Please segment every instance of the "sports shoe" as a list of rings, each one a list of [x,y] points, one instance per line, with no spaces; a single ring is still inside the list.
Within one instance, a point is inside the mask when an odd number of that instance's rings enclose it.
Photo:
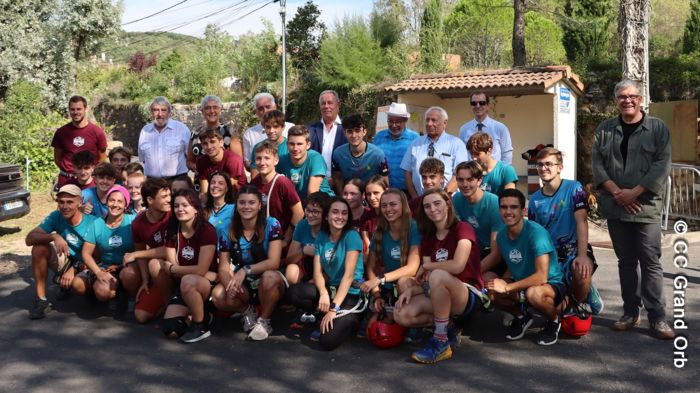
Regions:
[[[188,343],[192,343],[200,341],[207,338],[212,334],[208,327],[205,326],[205,323],[192,323],[187,332],[180,338],[182,342]]]
[[[320,340],[321,334],[320,330],[315,330],[311,333],[310,338],[311,341],[316,341],[316,342]]]
[[[665,320],[654,323],[650,323],[650,328],[654,337],[664,340],[669,340],[675,338],[675,332],[668,324]]]
[[[433,337],[429,341],[426,347],[415,352],[411,355],[411,359],[419,363],[428,364],[432,364],[442,360],[450,359],[452,356],[452,350],[448,341],[442,342]]]
[[[458,347],[461,343],[461,338],[462,330],[458,328],[455,324],[450,325],[447,330],[448,342],[453,349]]]
[[[243,316],[241,320],[243,331],[247,333],[251,331],[256,323],[258,318],[257,312],[254,306],[250,305],[247,310],[243,314]]]
[[[512,341],[521,339],[524,335],[527,330],[533,322],[532,316],[527,313],[519,317],[515,318],[511,321],[509,330],[506,336],[507,339]]]
[[[561,325],[561,321],[559,318],[556,322],[554,321],[548,320],[546,324],[542,330],[538,333],[537,340],[537,344],[545,346],[552,345],[556,343],[558,339],[558,335]]]
[[[247,338],[254,341],[259,341],[267,339],[273,330],[270,324],[270,320],[266,320],[258,317],[256,324],[254,325]]]
[[[594,284],[591,285],[588,295],[587,302],[590,307],[592,315],[599,315],[603,311],[604,307],[604,303],[602,298],[599,292]]]
[[[30,311],[29,318],[35,320],[44,318],[51,310],[51,304],[47,299],[42,299],[36,298],[33,307]]]
[[[639,315],[635,316],[623,315],[620,319],[613,324],[612,329],[616,331],[624,331],[632,329],[632,328],[640,325],[640,319]]]
[[[316,316],[312,313],[304,313],[303,311],[299,311],[297,315],[293,321],[290,325],[290,329],[301,329],[307,324],[316,323]]]
[[[406,333],[404,341],[408,343],[420,343],[423,339],[423,328],[409,328],[407,332]]]

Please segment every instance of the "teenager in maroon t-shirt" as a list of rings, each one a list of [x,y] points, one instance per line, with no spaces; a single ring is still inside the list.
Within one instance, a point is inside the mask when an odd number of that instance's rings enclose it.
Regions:
[[[167,337],[179,337],[184,342],[197,342],[210,336],[211,315],[205,311],[204,306],[210,295],[212,286],[217,280],[218,263],[216,254],[217,240],[216,230],[205,218],[197,192],[191,189],[180,189],[173,194],[173,214],[175,218],[168,229],[168,238],[166,242],[166,259],[162,266],[163,271],[175,281],[179,283],[170,299],[163,318],[162,331]],[[188,313],[191,315],[191,322],[188,328],[186,322]]]
[[[161,178],[148,178],[141,187],[141,193],[146,210],[139,213],[132,223],[132,235],[135,252],[126,254],[124,258],[124,267],[120,274],[120,279],[127,292],[137,300],[134,315],[137,322],[145,323],[158,316],[162,308],[167,302],[172,290],[173,280],[162,270],[163,262],[166,257],[164,245],[167,239],[167,229],[172,216],[171,193],[168,182]]]
[[[56,190],[66,183],[70,178],[73,171],[73,166],[71,160],[73,155],[78,152],[84,150],[90,151],[96,159],[96,163],[105,161],[106,155],[107,141],[105,131],[93,123],[88,122],[87,111],[87,103],[86,99],[80,96],[74,96],[69,99],[69,114],[71,118],[71,122],[63,126],[56,131],[53,137],[51,144],[54,150],[54,161],[60,171]]]
[[[364,244],[369,244],[373,234],[375,232],[380,212],[380,202],[382,194],[388,189],[388,183],[385,176],[377,174],[370,179],[365,186],[364,196],[369,208],[362,216],[360,220],[360,233]]]
[[[266,212],[268,217],[274,217],[280,222],[284,235],[283,248],[287,246],[291,241],[293,230],[300,220],[304,218],[304,213],[301,201],[297,193],[294,185],[289,179],[275,171],[275,166],[279,161],[277,145],[268,139],[256,145],[254,156],[258,175],[251,180],[251,184],[257,187],[263,197],[263,208]]]
[[[401,325],[407,327],[417,327],[426,326],[433,322],[435,327],[434,334],[427,347],[413,353],[412,359],[421,363],[434,363],[441,360],[449,359],[452,355],[451,345],[457,345],[460,333],[453,321],[469,319],[473,314],[479,301],[483,284],[481,273],[479,253],[475,232],[469,224],[458,220],[449,195],[445,191],[434,188],[426,191],[422,198],[422,207],[417,218],[418,227],[422,238],[421,245],[422,264],[417,274],[416,282],[399,297],[394,314],[395,320]]]
[[[95,163],[95,156],[90,151],[84,150],[73,155],[71,159],[73,170],[71,177],[65,184],[73,184],[77,186],[82,190],[96,186],[93,175],[96,166]]]
[[[217,130],[208,130],[199,135],[204,154],[198,156],[196,162],[197,174],[200,184],[200,198],[206,199],[208,188],[208,180],[210,175],[215,172],[226,172],[231,178],[232,185],[238,189],[248,183],[242,158],[232,151],[224,148],[224,143],[222,135]]]

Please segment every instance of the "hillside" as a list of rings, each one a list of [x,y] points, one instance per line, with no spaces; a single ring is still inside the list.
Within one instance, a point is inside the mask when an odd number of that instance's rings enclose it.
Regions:
[[[126,63],[133,53],[140,51],[146,54],[157,53],[158,58],[164,58],[176,48],[184,57],[197,51],[195,45],[199,38],[181,34],[166,32],[124,32],[124,33],[104,45],[102,51],[116,63]]]

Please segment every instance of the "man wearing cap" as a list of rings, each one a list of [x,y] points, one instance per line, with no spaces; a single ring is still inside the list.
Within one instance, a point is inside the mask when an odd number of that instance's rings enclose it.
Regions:
[[[400,103],[392,103],[387,113],[387,118],[388,128],[377,133],[373,139],[372,143],[384,151],[387,160],[389,171],[389,183],[390,187],[407,191],[407,188],[404,176],[404,171],[400,167],[403,156],[413,141],[419,137],[418,133],[406,127],[410,115],[407,110],[406,104]]]
[[[73,155],[81,151],[89,151],[96,160],[93,164],[105,161],[106,157],[107,140],[106,135],[103,129],[93,123],[89,122],[87,114],[88,110],[87,101],[84,97],[75,95],[69,99],[68,107],[71,122],[59,128],[55,133],[52,140],[51,145],[54,151],[54,161],[59,169],[59,175],[56,190],[66,184],[73,176],[73,168],[72,159]]]
[[[32,273],[35,283],[36,298],[32,309],[29,315],[29,319],[40,319],[46,316],[51,310],[51,304],[46,297],[46,283],[49,268],[56,273],[55,281],[61,288],[63,293],[67,293],[76,275],[82,268],[82,259],[81,252],[84,240],[88,231],[97,217],[81,213],[82,201],[82,194],[79,187],[71,184],[62,186],[59,190],[56,198],[57,202],[57,209],[47,216],[37,227],[30,231],[25,240],[26,245],[31,247]]]
[[[493,141],[492,156],[496,160],[501,161],[505,164],[512,165],[512,160],[513,148],[510,134],[508,129],[504,124],[493,119],[488,116],[490,101],[489,96],[484,92],[474,92],[470,98],[470,104],[475,117],[474,119],[462,125],[460,129],[459,137],[466,143],[472,135],[478,131],[482,131],[490,135]]]
[[[138,145],[138,156],[144,167],[144,174],[148,177],[157,177],[172,180],[187,176],[188,170],[186,162],[186,155],[191,135],[189,128],[181,122],[170,118],[171,106],[169,102],[165,97],[159,96],[154,99],[149,106],[153,122],[144,126],[140,133]]]

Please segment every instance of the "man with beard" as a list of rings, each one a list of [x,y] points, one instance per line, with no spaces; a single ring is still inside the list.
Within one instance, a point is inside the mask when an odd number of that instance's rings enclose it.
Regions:
[[[171,105],[165,97],[159,96],[151,102],[150,110],[153,122],[143,127],[140,133],[138,147],[138,155],[140,160],[144,165],[144,172],[147,177],[157,177],[169,180],[186,177],[188,172],[186,161],[186,155],[191,133],[186,125],[176,120],[170,119]]]

